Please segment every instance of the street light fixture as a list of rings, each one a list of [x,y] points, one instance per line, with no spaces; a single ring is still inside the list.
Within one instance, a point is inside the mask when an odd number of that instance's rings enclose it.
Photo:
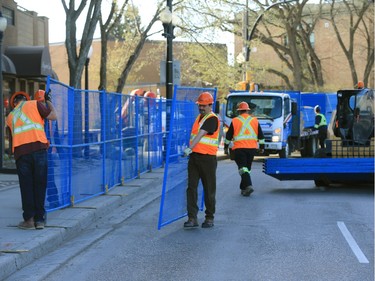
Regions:
[[[88,94],[89,86],[89,78],[88,69],[91,56],[92,56],[93,50],[92,46],[91,45],[86,59],[85,66],[85,143],[86,145],[84,150],[84,154],[87,158],[89,155],[89,148],[87,145],[89,141],[89,98]]]
[[[248,45],[250,44],[256,28],[263,16],[267,11],[273,7],[283,4],[287,4],[291,2],[295,2],[299,0],[286,0],[279,2],[277,2],[267,7],[258,17],[254,23],[254,24],[249,34],[248,31],[248,21],[247,23],[248,17],[248,0],[247,0],[246,7],[246,21],[245,19],[246,25],[245,36],[247,43],[247,44],[244,49],[246,63],[250,61],[250,55],[251,51]],[[245,68],[245,73],[246,73],[246,69]],[[245,63],[245,67],[246,67],[246,65]]]
[[[0,93],[1,107],[2,109],[0,115],[0,124],[2,132],[5,132],[4,131],[4,102],[3,89],[2,60],[3,53],[2,50],[2,45],[4,32],[7,26],[7,19],[3,17],[1,11],[0,13]],[[1,147],[0,145],[1,150],[0,167],[3,168],[4,147],[4,136],[1,140]],[[3,133],[1,134],[4,135]]]
[[[171,11],[172,7],[172,0],[167,0],[167,5],[160,15],[160,20],[162,21],[164,29],[164,33],[162,34],[167,40],[167,44],[166,67],[166,99],[172,99],[173,91],[173,39],[175,38],[174,34],[174,30],[176,22],[176,18],[174,16]]]
[[[288,4],[286,3],[295,2],[299,0],[283,0],[285,1],[277,2],[269,6],[259,15],[254,24],[249,35],[248,34],[247,39],[248,45],[252,39],[253,36],[256,28],[258,24],[262,18],[266,11],[267,11],[273,7],[283,4]],[[248,46],[246,49],[245,57],[247,62],[250,60],[250,49]]]

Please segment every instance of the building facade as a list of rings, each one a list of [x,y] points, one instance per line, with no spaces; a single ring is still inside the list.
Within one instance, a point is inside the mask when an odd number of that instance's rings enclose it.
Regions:
[[[5,126],[5,119],[11,110],[11,106],[9,102],[10,97],[16,92],[22,91],[28,93],[32,99],[34,93],[39,89],[45,89],[46,76],[56,76],[52,69],[51,61],[48,44],[48,18],[44,17],[39,17],[36,12],[29,11],[17,5],[16,1],[10,0],[0,0],[0,10],[7,23],[6,28],[2,33],[2,39],[0,43],[1,51],[1,56],[0,69],[2,75],[0,89],[0,93],[2,112],[0,119],[0,123],[3,129],[1,136],[0,148],[1,152],[0,165],[0,172],[15,172],[15,164],[12,156],[10,135],[8,130]]]

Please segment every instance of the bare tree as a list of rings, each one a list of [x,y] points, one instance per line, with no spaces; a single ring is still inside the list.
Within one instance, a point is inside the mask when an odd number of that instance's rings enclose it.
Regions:
[[[263,20],[263,28],[256,29],[254,34],[254,39],[258,38],[264,44],[271,46],[280,59],[287,67],[293,75],[293,83],[291,86],[288,76],[274,68],[267,68],[268,72],[273,73],[282,78],[291,89],[296,89],[305,90],[310,88],[319,89],[324,85],[321,63],[312,43],[311,38],[314,28],[321,14],[320,5],[307,6],[308,0],[304,0],[281,5],[270,10]]]
[[[119,10],[118,9],[116,0],[113,0],[109,14],[105,23],[103,20],[102,14],[100,14],[99,23],[100,21],[101,43],[101,51],[100,74],[100,83],[98,88],[101,90],[107,88],[107,59],[108,39],[109,35],[115,27],[119,24],[124,13],[125,8],[129,1],[127,0],[125,1]]]
[[[70,86],[80,88],[82,74],[89,50],[92,43],[93,37],[100,14],[102,0],[91,0],[87,12],[86,20],[83,33],[80,42],[80,47],[78,50],[77,45],[76,22],[79,17],[85,8],[88,0],[82,0],[76,10],[75,7],[75,0],[69,0],[69,7],[65,0],[61,0],[63,6],[66,14],[66,38],[65,43],[68,55],[69,77],[70,77],[69,82]]]
[[[145,28],[142,30],[140,21],[136,21],[137,30],[139,37],[138,42],[132,54],[129,58],[124,67],[118,79],[118,81],[116,91],[117,92],[121,93],[122,92],[126,82],[128,76],[132,68],[140,54],[147,38],[152,35],[150,31],[153,25],[159,18],[160,13],[162,9],[162,6],[164,6],[164,3],[160,2],[158,5],[156,10],[152,18]]]
[[[265,71],[278,76],[285,81],[289,88],[302,90],[308,87],[321,88],[324,83],[321,64],[320,60],[313,47],[310,38],[313,33],[314,27],[320,16],[320,10],[310,12],[312,5],[307,5],[309,0],[301,0],[282,2],[253,0],[250,5],[245,5],[245,1],[241,1],[234,3],[228,0],[212,0],[210,1],[193,1],[185,7],[183,12],[188,15],[183,17],[189,19],[189,15],[195,14],[201,16],[200,20],[195,20],[185,23],[189,27],[186,32],[195,37],[199,36],[201,38],[203,34],[208,34],[208,37],[216,33],[207,32],[208,28],[213,28],[232,33],[240,38],[246,38],[245,46],[256,46],[260,42],[271,47],[280,59],[289,70],[292,75],[292,81],[285,72],[271,65],[256,65],[254,61],[250,59],[250,65],[255,73],[262,73]],[[252,30],[251,38],[245,35],[251,28]],[[244,10],[246,16],[242,17]],[[316,8],[320,5],[314,5]]]
[[[343,0],[339,2],[335,0],[332,0],[330,9],[329,18],[334,28],[335,33],[339,43],[347,59],[351,73],[353,84],[358,83],[358,75],[354,56],[355,52],[355,43],[363,42],[365,43],[363,49],[366,56],[366,64],[363,75],[364,84],[367,85],[374,65],[374,52],[373,7],[373,2],[366,0]],[[349,39],[345,40],[348,35]],[[343,15],[347,15],[344,18]]]

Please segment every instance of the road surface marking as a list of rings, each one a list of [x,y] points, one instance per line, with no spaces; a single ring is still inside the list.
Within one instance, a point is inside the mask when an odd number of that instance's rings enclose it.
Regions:
[[[363,253],[347,228],[344,222],[338,221],[337,224],[340,230],[350,247],[360,263],[369,263],[369,262],[366,257]]]

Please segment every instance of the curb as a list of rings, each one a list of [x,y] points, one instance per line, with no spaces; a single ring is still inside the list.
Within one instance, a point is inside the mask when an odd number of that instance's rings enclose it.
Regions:
[[[16,225],[8,226],[5,230],[5,235],[1,235],[2,241],[0,252],[0,280],[3,280],[25,267],[37,259],[57,249],[66,242],[75,237],[82,231],[97,220],[113,211],[117,208],[124,205],[128,205],[122,219],[125,220],[136,212],[156,199],[161,196],[161,189],[164,169],[158,169],[141,175],[140,179],[135,179],[121,186],[117,186],[111,189],[108,193],[88,200],[67,208],[48,213],[46,228],[43,230],[19,230]]]

